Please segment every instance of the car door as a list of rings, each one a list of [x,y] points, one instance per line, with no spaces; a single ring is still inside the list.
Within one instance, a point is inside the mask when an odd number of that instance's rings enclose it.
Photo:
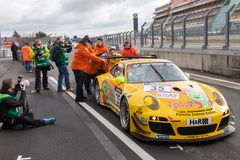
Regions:
[[[119,63],[119,64],[113,67],[110,72],[109,85],[110,90],[111,88],[112,93],[109,100],[113,107],[119,111],[119,108],[121,99],[123,92],[124,83],[117,82],[116,79],[119,76],[124,76],[124,65],[121,63]]]

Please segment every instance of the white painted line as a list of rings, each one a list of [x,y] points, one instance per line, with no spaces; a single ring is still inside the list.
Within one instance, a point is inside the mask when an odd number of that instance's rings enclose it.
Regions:
[[[32,158],[30,157],[26,158],[22,158],[22,155],[19,155],[17,159],[18,160],[30,160]]]
[[[183,150],[183,146],[182,148],[179,144],[176,144],[176,146],[171,146],[170,149],[178,149]]]
[[[125,135],[117,128],[114,126],[102,116],[97,112],[90,106],[87,103],[83,102],[79,102],[80,105],[84,108],[91,114],[100,122],[108,129],[117,137],[124,143],[135,153],[142,159],[145,160],[155,160],[155,158],[154,158],[149,154],[133,141]],[[74,99],[75,99],[75,94],[74,94],[71,92],[67,92],[68,95]],[[53,82],[57,84],[57,82],[53,77],[49,77],[49,79],[53,81]]]
[[[214,78],[200,75],[196,74],[194,74],[190,73],[190,77],[192,75],[198,77],[205,78],[206,79],[213,80],[217,81],[231,84],[240,86],[240,83],[233,82],[225,80]]]

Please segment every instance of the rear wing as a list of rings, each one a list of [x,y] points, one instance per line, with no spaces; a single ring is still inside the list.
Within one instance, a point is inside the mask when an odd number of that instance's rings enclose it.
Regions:
[[[129,59],[157,59],[157,56],[155,55],[149,55],[145,56],[98,56],[104,59],[116,59],[120,58]]]

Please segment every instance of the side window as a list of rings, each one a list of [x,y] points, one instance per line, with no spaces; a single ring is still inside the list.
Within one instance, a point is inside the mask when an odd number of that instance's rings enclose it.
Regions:
[[[110,70],[111,75],[115,77],[115,73],[116,73],[118,69],[118,65],[115,65],[111,70],[111,72]]]
[[[124,75],[123,72],[124,69],[123,68],[119,63],[118,65],[114,66],[111,70],[110,72],[112,76],[116,77],[119,76],[123,76]]]

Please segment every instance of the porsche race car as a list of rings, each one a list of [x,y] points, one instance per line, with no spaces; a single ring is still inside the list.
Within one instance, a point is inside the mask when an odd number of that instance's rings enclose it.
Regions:
[[[235,127],[229,122],[231,118],[230,115],[231,110],[222,94],[216,89],[208,85],[189,80],[188,75],[170,61],[159,59],[134,59],[130,60],[125,60],[120,62],[111,68],[109,72],[96,77],[95,83],[95,95],[96,103],[110,108],[119,116],[122,129],[141,139],[148,140],[170,141],[179,142],[190,142],[211,140],[231,134],[235,131]]]

